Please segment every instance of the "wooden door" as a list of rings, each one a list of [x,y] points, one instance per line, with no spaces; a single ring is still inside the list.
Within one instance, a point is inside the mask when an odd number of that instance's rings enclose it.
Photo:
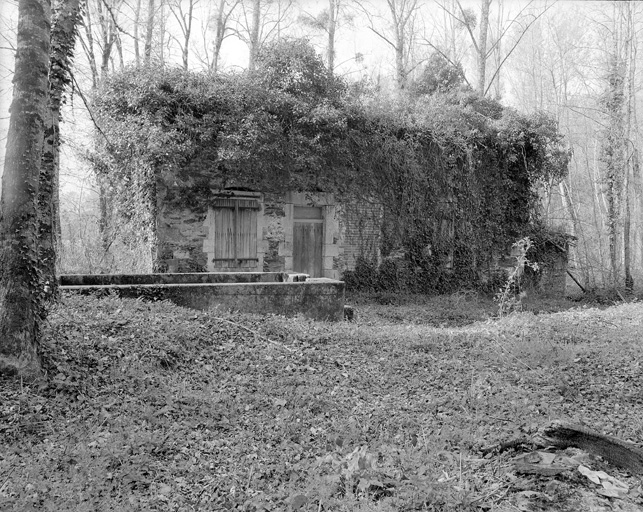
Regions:
[[[323,249],[323,226],[322,209],[319,207],[300,207],[294,206],[293,254],[293,271],[309,274],[312,277],[323,277],[322,265]]]

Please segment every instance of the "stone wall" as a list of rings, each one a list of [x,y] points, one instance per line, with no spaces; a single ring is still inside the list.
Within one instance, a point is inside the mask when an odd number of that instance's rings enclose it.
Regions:
[[[568,252],[553,252],[550,261],[546,264],[542,266],[542,275],[537,287],[538,294],[542,296],[559,297],[564,297],[566,293],[566,289],[568,262]]]
[[[205,212],[194,211],[185,207],[177,208],[162,200],[158,206],[157,228],[158,244],[158,259],[157,270],[165,272],[238,271],[293,272],[293,251],[294,211],[297,206],[321,207],[323,222],[322,265],[322,278],[340,279],[344,270],[354,268],[357,257],[361,255],[379,261],[379,250],[382,210],[381,206],[368,204],[338,204],[332,194],[313,194],[290,192],[279,194],[265,194],[227,191],[230,197],[251,201],[254,197],[258,205],[256,212],[256,255],[243,261],[223,262],[214,258],[216,245],[213,235],[215,221],[212,207]],[[217,194],[213,191],[213,203]]]
[[[204,223],[206,217],[205,213],[192,210],[188,208],[173,209],[163,208],[157,218],[157,238],[158,242],[156,270],[162,272],[199,272],[206,271],[208,267],[207,255],[202,249],[207,236],[207,229]]]

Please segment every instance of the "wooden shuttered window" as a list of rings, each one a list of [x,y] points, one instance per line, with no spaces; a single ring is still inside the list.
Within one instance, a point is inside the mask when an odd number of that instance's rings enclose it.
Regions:
[[[214,246],[213,264],[218,267],[254,266],[258,260],[257,255],[257,215],[260,207],[258,201],[253,199],[229,198],[219,198],[214,200],[212,205],[214,216],[214,221],[212,225]]]

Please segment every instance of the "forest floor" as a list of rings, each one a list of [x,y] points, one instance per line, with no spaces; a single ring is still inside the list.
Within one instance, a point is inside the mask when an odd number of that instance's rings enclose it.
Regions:
[[[553,420],[570,421],[625,440],[643,442],[643,303],[635,302],[599,308],[564,300],[524,304],[529,311],[494,319],[494,302],[465,293],[411,302],[384,295],[371,300],[355,296],[355,322],[324,323],[306,320],[186,310],[167,303],[69,296],[51,311],[45,335],[46,379],[32,384],[11,380],[0,381],[0,510],[101,511],[140,510],[176,511],[207,510],[286,511],[520,511],[643,510],[640,479],[597,458],[569,449],[563,454],[577,466],[553,476],[520,473],[514,461],[523,454],[512,450],[487,453],[485,447],[519,438],[533,439]],[[596,483],[576,468],[585,467]]]

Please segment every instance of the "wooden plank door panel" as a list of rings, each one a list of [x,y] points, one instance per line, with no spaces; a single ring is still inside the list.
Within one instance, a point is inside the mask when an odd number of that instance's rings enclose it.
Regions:
[[[225,260],[231,258],[234,252],[234,210],[227,208],[219,208],[214,211],[213,240],[214,238],[214,258],[216,266],[222,268],[228,268],[232,266],[230,261]]]
[[[312,277],[322,277],[322,253],[323,231],[323,223],[319,222],[294,222],[293,243],[293,271],[309,274]]]

